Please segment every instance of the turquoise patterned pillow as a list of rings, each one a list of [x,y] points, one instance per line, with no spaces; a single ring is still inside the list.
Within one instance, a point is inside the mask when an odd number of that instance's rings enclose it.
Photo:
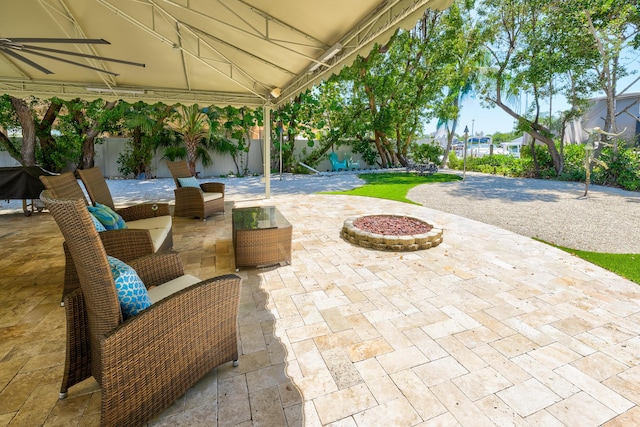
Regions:
[[[181,187],[193,187],[200,188],[200,186],[196,178],[194,177],[190,177],[186,178],[178,178],[178,182],[180,183]]]
[[[107,256],[113,277],[114,277],[115,285],[124,320],[135,315],[151,305],[151,301],[146,288],[135,270],[127,264],[116,258]]]
[[[89,214],[95,227],[98,232],[102,232],[107,230],[106,229],[104,225],[91,213]]]
[[[102,223],[106,230],[124,229],[128,228],[123,218],[109,207],[100,203],[96,203],[96,206],[88,206],[89,211]]]

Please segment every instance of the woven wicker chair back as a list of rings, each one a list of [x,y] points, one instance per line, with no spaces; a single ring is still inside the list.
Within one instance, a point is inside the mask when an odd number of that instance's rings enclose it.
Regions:
[[[82,199],[86,207],[87,202],[85,194],[79,184],[73,173],[68,172],[57,175],[48,176],[42,175],[40,179],[48,190],[50,190],[53,197],[60,199]]]
[[[109,207],[115,210],[114,202],[110,191],[101,170],[97,167],[93,167],[85,170],[78,170],[78,173],[90,197],[92,204],[100,203]]]
[[[193,176],[190,171],[189,167],[185,161],[177,161],[173,162],[167,161],[167,165],[174,179],[177,188],[181,188],[179,183],[178,178],[187,178]]]
[[[111,272],[104,248],[87,210],[85,200],[77,199],[61,199],[54,196],[51,191],[44,191],[41,195],[41,199],[56,221],[67,243],[77,269],[87,310],[91,341],[92,375],[101,385],[101,341],[106,334],[114,330],[122,321],[122,316]]]

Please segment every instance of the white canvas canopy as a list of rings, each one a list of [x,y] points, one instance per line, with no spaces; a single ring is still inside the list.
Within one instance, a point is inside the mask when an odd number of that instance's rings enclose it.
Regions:
[[[412,28],[426,8],[442,9],[450,6],[452,0],[307,0],[272,1],[250,0],[3,0],[0,22],[0,92],[18,97],[103,99],[208,105],[262,107],[287,102],[301,92],[352,62],[358,53],[367,53],[375,42],[386,43],[396,28]],[[40,50],[38,55],[12,44],[12,38],[104,39],[111,44],[82,44],[29,42],[22,44],[74,52],[82,57]],[[86,57],[88,55],[110,58],[144,64],[145,67]],[[51,59],[42,54],[80,63],[93,69]],[[16,54],[39,65],[39,70],[19,59]]]

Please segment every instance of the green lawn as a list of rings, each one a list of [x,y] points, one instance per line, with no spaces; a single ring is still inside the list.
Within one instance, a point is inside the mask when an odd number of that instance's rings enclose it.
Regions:
[[[324,194],[339,194],[365,196],[392,200],[414,204],[418,204],[406,198],[408,191],[415,186],[422,184],[437,182],[447,182],[461,180],[458,175],[440,173],[429,176],[421,176],[416,174],[396,173],[366,173],[358,176],[367,182],[361,187],[352,190],[336,192],[324,192]],[[640,284],[640,254],[618,254],[591,252],[572,249],[542,241],[597,265],[634,282]]]
[[[636,283],[640,284],[640,254],[626,254],[608,253],[592,252],[573,249],[553,244],[542,240],[536,239],[542,242],[558,248],[608,270],[618,275],[626,278]]]
[[[351,190],[335,192],[325,192],[322,194],[335,194],[352,195],[372,197],[398,201],[406,203],[418,204],[406,198],[409,190],[418,185],[428,183],[457,181],[462,179],[458,175],[437,173],[429,176],[424,175],[401,173],[365,173],[358,176],[367,182],[365,185]]]

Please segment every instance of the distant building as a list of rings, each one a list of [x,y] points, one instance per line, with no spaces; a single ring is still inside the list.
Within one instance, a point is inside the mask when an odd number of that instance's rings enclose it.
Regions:
[[[636,145],[640,144],[640,122],[635,118],[640,116],[640,93],[633,93],[623,95],[618,97],[616,103],[616,123],[618,132],[624,131],[621,137],[632,145]],[[591,107],[580,119],[567,124],[565,131],[565,135],[564,142],[568,144],[584,142],[589,136],[587,129],[592,129],[596,127],[603,128],[606,115],[606,97],[600,97],[591,99]]]

